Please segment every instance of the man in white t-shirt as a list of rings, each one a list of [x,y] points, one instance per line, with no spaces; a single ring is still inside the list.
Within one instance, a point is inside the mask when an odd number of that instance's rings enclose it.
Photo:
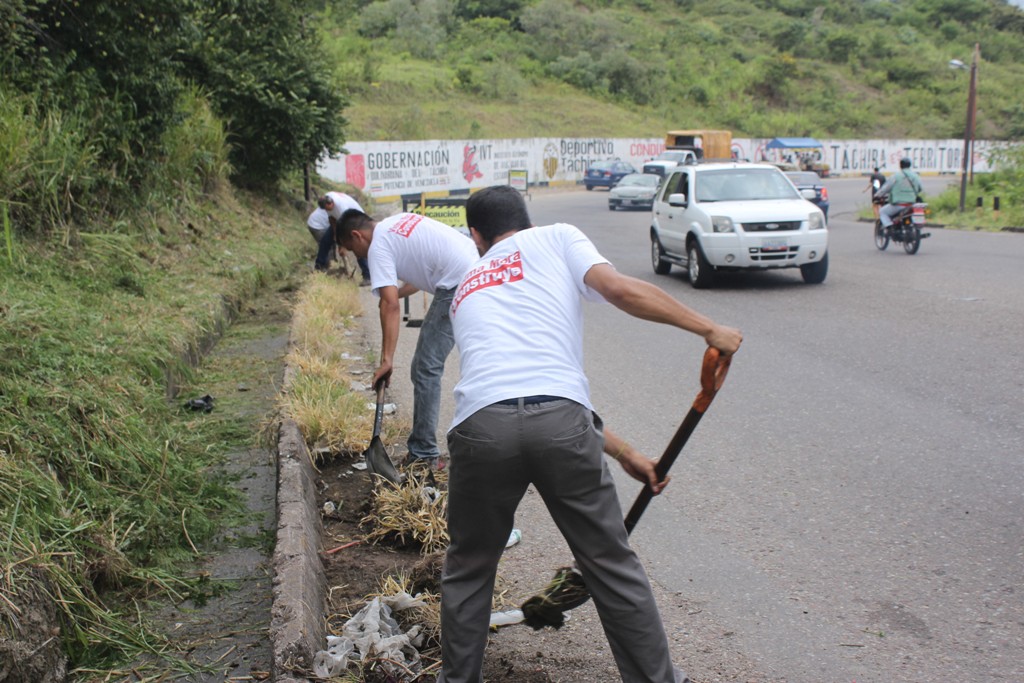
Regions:
[[[631,683],[677,683],[688,680],[671,662],[668,642],[647,577],[628,540],[614,483],[601,452],[610,454],[628,474],[660,493],[667,481],[658,481],[653,463],[605,427],[593,410],[583,366],[583,300],[607,301],[631,315],[696,333],[725,354],[735,353],[743,339],[739,330],[718,324],[688,308],[652,284],[618,273],[578,228],[566,224],[532,227],[521,193],[508,186],[494,186],[472,194],[467,203],[467,225],[482,257],[467,271],[452,300],[451,317],[460,357],[460,379],[455,389],[455,417],[448,438],[450,461],[448,512],[449,545],[441,581],[442,671],[437,683],[480,683],[497,564],[513,526],[515,510],[530,484],[535,486],[569,545],[594,601],[622,679]]]
[[[326,233],[321,233],[318,242],[318,252],[314,267],[318,270],[326,270],[330,262],[334,248],[337,243],[337,235],[334,227],[344,212],[351,209],[364,211],[357,201],[349,195],[341,192],[329,191],[318,199],[318,209],[322,210],[328,222],[329,229]],[[368,264],[365,258],[357,257],[357,263],[361,272],[363,284],[369,284],[370,278]],[[323,218],[315,211],[319,219]],[[322,225],[322,221],[318,221],[318,225]],[[314,219],[311,214],[310,220]]]
[[[413,427],[408,438],[409,461],[424,460],[435,467],[442,465],[436,436],[442,379],[445,362],[454,345],[449,310],[455,287],[477,255],[476,248],[470,239],[453,228],[430,218],[410,213],[400,213],[377,223],[362,211],[350,210],[343,214],[338,225],[340,245],[369,261],[373,293],[380,297],[380,319],[382,331],[381,363],[373,375],[373,387],[382,381],[389,386],[400,325],[400,299],[419,290],[429,293],[433,298],[422,322],[410,370],[414,391]]]
[[[307,221],[307,227],[314,239],[318,244],[327,232],[331,230],[331,221],[329,213],[320,205],[309,214]]]

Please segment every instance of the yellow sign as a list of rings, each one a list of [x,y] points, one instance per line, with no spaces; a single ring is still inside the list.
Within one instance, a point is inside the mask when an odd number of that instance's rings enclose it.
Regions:
[[[524,169],[510,169],[508,172],[508,184],[521,192],[527,192],[528,188],[528,172]]]
[[[409,203],[404,210],[411,213],[422,215],[455,228],[467,228],[466,209],[466,198],[446,197],[448,198],[427,198],[418,203]]]

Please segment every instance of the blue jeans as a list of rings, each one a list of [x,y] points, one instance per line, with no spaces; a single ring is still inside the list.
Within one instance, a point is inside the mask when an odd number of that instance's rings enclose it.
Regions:
[[[410,375],[414,391],[414,404],[413,425],[407,443],[409,455],[415,458],[437,458],[440,454],[436,437],[441,389],[441,381],[446,360],[454,345],[454,336],[449,314],[449,310],[455,291],[454,289],[437,289],[420,328],[419,336],[411,365]]]
[[[884,227],[891,227],[893,224],[893,217],[905,209],[907,205],[903,204],[886,204],[879,210],[879,219]]]

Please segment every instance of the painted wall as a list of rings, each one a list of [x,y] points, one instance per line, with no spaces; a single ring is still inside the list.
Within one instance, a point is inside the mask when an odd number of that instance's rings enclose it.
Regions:
[[[586,169],[592,162],[607,159],[622,159],[638,167],[664,149],[663,138],[531,138],[526,139],[347,142],[348,154],[321,162],[318,170],[325,178],[354,185],[379,200],[423,193],[463,192],[492,185],[509,183],[509,170],[527,170],[529,185],[581,182]],[[927,174],[958,174],[962,166],[963,141],[955,139],[937,140],[843,140],[817,139],[823,144],[820,152],[823,163],[828,164],[833,175],[858,175],[869,172],[877,164],[885,173],[897,169],[900,158],[910,156],[915,170]],[[789,151],[765,149],[771,138],[759,139],[733,139],[733,157],[755,161],[783,161]],[[973,152],[973,171],[988,172],[988,152],[995,145],[987,141],[976,141]]]

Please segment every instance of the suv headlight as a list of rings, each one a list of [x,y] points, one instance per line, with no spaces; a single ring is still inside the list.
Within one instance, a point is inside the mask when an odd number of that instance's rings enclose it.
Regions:
[[[727,216],[711,216],[712,224],[714,232],[734,232],[735,229],[734,224],[731,218]]]
[[[810,230],[817,230],[825,228],[825,224],[824,219],[822,214],[817,212],[809,215],[809,219],[808,224]]]

